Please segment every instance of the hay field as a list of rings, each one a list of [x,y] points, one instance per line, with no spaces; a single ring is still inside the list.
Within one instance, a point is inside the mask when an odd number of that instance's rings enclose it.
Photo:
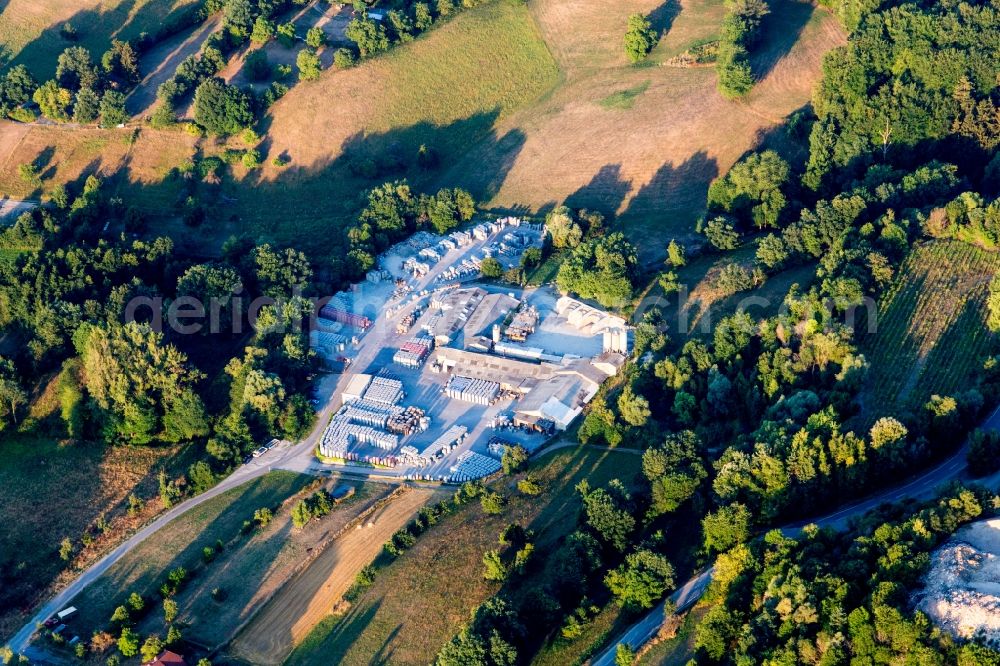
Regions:
[[[142,127],[133,137],[133,129],[72,128],[55,126],[29,125],[0,121],[0,194],[16,198],[36,198],[51,191],[57,185],[67,186],[73,193],[78,192],[86,178],[92,174],[104,179],[111,193],[125,197],[128,203],[150,213],[162,214],[178,203],[184,189],[181,180],[173,176],[172,170],[189,161],[198,149],[198,140],[181,131],[160,131]],[[35,164],[42,179],[41,189],[23,182],[18,171],[19,165]]]
[[[546,548],[573,529],[580,504],[573,487],[585,477],[594,487],[616,477],[629,484],[640,470],[641,458],[632,453],[576,448],[556,452],[543,457],[531,467],[546,491],[537,497],[526,497],[510,490],[511,478],[502,478],[492,485],[508,496],[509,503],[501,516],[486,515],[476,501],[447,517],[418,538],[416,545],[387,567],[379,571],[372,587],[365,591],[345,616],[326,619],[288,659],[288,666],[363,665],[373,663],[430,664],[440,648],[468,618],[473,608],[497,591],[497,584],[482,580],[482,553],[496,547],[498,534],[504,526],[514,521],[536,532],[535,543],[539,549]]]
[[[508,158],[512,165],[492,203],[497,207],[535,209],[566,200],[572,206],[592,207],[619,214],[626,231],[645,239],[648,231],[682,237],[691,233],[694,220],[702,211],[708,184],[757,143],[787,115],[808,102],[813,84],[820,77],[822,55],[846,39],[832,15],[797,0],[775,0],[765,24],[765,39],[755,51],[754,66],[761,80],[746,101],[726,102],[716,91],[714,68],[667,66],[666,58],[716,35],[724,4],[718,0],[684,0],[661,7],[653,0],[635,0],[613,5],[584,1],[535,0],[531,7],[563,71],[565,82],[541,103],[498,123],[498,134],[517,128],[526,136],[522,148]],[[628,65],[620,45],[626,18],[633,11],[653,12],[654,22],[669,29],[647,63],[637,67]],[[444,177],[476,186],[475,164],[492,157],[492,147],[477,147]],[[624,108],[606,101],[628,90],[635,95]],[[662,257],[662,247],[654,254],[646,251],[646,259]]]
[[[44,0],[8,0],[0,4],[0,65],[12,64],[25,64],[40,81],[49,78],[54,74],[57,56],[68,46],[79,45],[89,49],[94,60],[98,62],[113,38],[133,40],[142,32],[153,32],[165,22],[196,3],[197,0]],[[76,30],[79,39],[74,42],[67,41],[60,34],[60,29],[65,22],[70,22]]]
[[[408,177],[414,184],[433,186],[435,173],[421,171],[416,164],[417,149],[424,143],[438,154],[442,165],[452,164],[474,144],[518,145],[518,132],[496,135],[494,122],[533,102],[556,83],[559,73],[527,8],[501,0],[466,11],[412,43],[347,71],[327,71],[318,81],[299,84],[274,106],[265,122],[267,165],[242,181],[225,185],[226,195],[237,199],[234,207],[250,229],[317,252],[327,251],[343,240],[337,228],[355,215],[365,188],[395,178]],[[372,178],[352,173],[351,160],[385,161],[390,156],[404,165],[384,169]],[[478,164],[476,170],[484,174],[503,173],[503,164]],[[292,163],[282,170],[271,165],[270,158],[279,155],[290,157]]]
[[[225,551],[213,562],[202,570],[176,597],[179,605],[179,621],[185,625],[185,639],[210,649],[222,645],[231,638],[242,625],[276,593],[281,591],[295,572],[317,552],[342,528],[373,503],[391,491],[390,486],[375,482],[347,481],[335,475],[325,486],[328,491],[348,486],[355,487],[355,494],[337,505],[331,513],[321,519],[312,521],[303,529],[292,528],[290,512],[282,509],[266,529],[256,531],[245,542]],[[150,633],[162,629],[162,618],[153,613]],[[226,598],[216,601],[210,592],[216,589],[223,590]]]

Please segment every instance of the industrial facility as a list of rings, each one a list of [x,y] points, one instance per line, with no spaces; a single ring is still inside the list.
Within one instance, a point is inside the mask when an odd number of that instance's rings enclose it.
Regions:
[[[630,351],[630,331],[624,319],[546,288],[522,290],[477,281],[480,261],[489,255],[514,266],[525,248],[542,244],[545,229],[511,217],[442,236],[421,232],[383,254],[364,282],[336,295],[319,310],[319,328],[310,339],[319,356],[331,359],[346,354],[360,360],[340,382],[340,404],[325,430],[317,452],[324,462],[372,465],[402,476],[457,482],[481,477],[499,470],[504,447],[517,443],[531,450],[540,447],[549,435],[569,427],[595,395],[603,382],[620,370]],[[501,428],[504,445],[497,444]]]

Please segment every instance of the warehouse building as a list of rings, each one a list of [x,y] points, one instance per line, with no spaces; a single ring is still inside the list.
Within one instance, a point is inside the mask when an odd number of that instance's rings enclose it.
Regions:
[[[479,338],[488,338],[492,336],[493,327],[502,324],[512,312],[520,306],[520,301],[509,294],[496,293],[486,295],[471,314],[464,327],[464,347],[469,348]]]
[[[458,342],[470,317],[487,295],[486,291],[480,288],[452,290],[439,297],[435,296],[431,303],[431,308],[442,311],[434,321],[429,332],[435,340],[436,345],[442,346]]]
[[[624,319],[593,307],[569,297],[563,296],[557,300],[555,309],[558,314],[566,319],[569,324],[586,335],[602,335],[606,330],[615,329],[626,329],[626,323]]]

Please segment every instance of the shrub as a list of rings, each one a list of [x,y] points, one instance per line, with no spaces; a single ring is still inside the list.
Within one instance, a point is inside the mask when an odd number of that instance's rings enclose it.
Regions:
[[[538,495],[543,491],[541,486],[530,474],[524,479],[517,482],[517,487],[520,492],[526,495],[533,496]]]
[[[326,35],[322,28],[317,26],[314,26],[307,31],[305,41],[308,46],[314,49],[319,49],[326,45],[327,41]]]
[[[306,81],[318,79],[321,71],[321,65],[319,57],[314,50],[307,48],[300,51],[296,59],[296,64],[299,70],[299,76],[300,80]]]
[[[30,109],[22,107],[16,107],[7,114],[9,118],[18,122],[27,123],[32,123],[37,119],[37,115]]]
[[[334,52],[333,63],[337,69],[346,69],[354,66],[356,60],[355,57],[354,52],[347,48],[339,48]]]
[[[492,257],[487,257],[482,260],[480,267],[481,274],[484,278],[493,279],[500,278],[503,274],[503,267],[498,260]]]
[[[708,221],[704,229],[704,234],[712,245],[718,249],[723,250],[732,250],[738,247],[740,240],[739,234],[735,229],[732,223],[724,216],[719,216]]]
[[[498,515],[502,513],[505,507],[506,502],[504,497],[497,492],[489,491],[482,495],[481,500],[481,505],[485,513],[492,515]]]
[[[277,40],[286,48],[292,48],[295,44],[296,38],[295,27],[293,23],[289,22],[284,24],[279,25],[276,30]]]

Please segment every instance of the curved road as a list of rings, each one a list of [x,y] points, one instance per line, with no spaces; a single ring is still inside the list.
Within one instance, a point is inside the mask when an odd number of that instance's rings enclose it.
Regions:
[[[967,439],[954,454],[931,469],[908,481],[821,517],[797,522],[781,528],[784,532],[793,534],[809,524],[840,529],[847,526],[851,518],[865,513],[883,504],[895,502],[905,498],[914,499],[931,499],[942,484],[957,480],[973,480],[977,483],[991,487],[1000,482],[1000,472],[984,477],[974,479],[968,474],[966,459],[968,444]],[[624,643],[636,651],[647,642],[658,632],[664,621],[664,603],[661,602],[591,661],[591,666],[614,666],[617,644]],[[680,612],[688,609],[701,597],[711,580],[711,568],[690,579],[669,598]],[[1000,430],[1000,405],[980,426],[985,429]]]
[[[284,444],[252,462],[242,466],[214,487],[171,508],[81,573],[76,579],[40,608],[36,615],[12,637],[8,645],[16,653],[23,653],[29,644],[37,625],[63,608],[78,594],[106,571],[133,548],[173,520],[194,507],[244,483],[265,474],[281,463],[300,454],[302,449],[311,445],[309,440],[293,447]]]
[[[340,393],[349,375],[340,375],[328,402],[320,411],[314,431],[302,442],[295,445],[284,443],[260,457],[239,468],[213,488],[173,507],[92,565],[39,609],[35,616],[13,636],[8,645],[14,652],[24,654],[38,625],[63,608],[77,595],[137,545],[183,513],[225,492],[275,469],[286,469],[304,472],[310,471],[313,452],[324,427],[337,405],[332,397]],[[932,496],[938,486],[948,481],[968,479],[965,458],[968,445],[966,441],[955,454],[915,479],[817,519],[804,521],[782,528],[787,531],[796,531],[808,523],[837,528],[845,525],[851,517],[864,513],[884,503],[897,501],[903,498],[923,498]],[[638,622],[628,629],[624,635],[591,662],[596,666],[613,665],[616,645],[623,641],[635,649],[646,643],[663,623],[663,602]],[[682,611],[690,607],[700,598],[711,579],[711,568],[690,579],[669,598]],[[535,455],[581,445],[565,440],[558,440],[550,446],[542,447]],[[1000,405],[981,426],[990,429],[1000,429]],[[1000,480],[1000,471],[991,476],[976,481],[987,484]],[[604,449],[641,454],[639,449],[596,447]],[[356,473],[375,476],[360,467]],[[351,475],[351,470],[337,470]]]

